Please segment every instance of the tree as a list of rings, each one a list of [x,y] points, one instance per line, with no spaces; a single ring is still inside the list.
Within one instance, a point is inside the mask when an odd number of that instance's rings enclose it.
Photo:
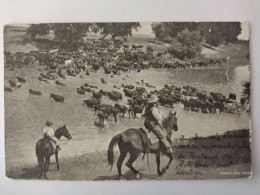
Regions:
[[[241,33],[241,29],[242,30],[239,22],[205,22],[200,24],[199,29],[201,33],[201,34],[204,38],[205,42],[211,45],[216,47],[220,45],[220,44],[224,42],[227,43],[232,42],[236,42],[237,40],[237,36]]]
[[[61,47],[66,50],[74,50],[78,48],[79,44],[79,43],[83,42],[83,37],[87,35],[85,34],[89,31],[92,24],[90,23],[58,23],[56,24],[52,24],[52,30],[54,31],[55,39],[61,43]]]
[[[241,27],[239,22],[204,22],[200,23],[194,22],[162,22],[158,23],[152,23],[152,30],[155,35],[156,38],[162,41],[167,41],[166,37],[172,37],[172,41],[178,34],[179,33],[185,29],[189,30],[190,31],[199,31],[202,38],[202,41],[204,41],[210,45],[216,47],[222,43],[236,42],[237,41],[237,37],[241,32]]]
[[[136,30],[141,26],[140,23],[136,22],[137,23],[98,23],[94,24],[98,27],[97,31],[101,33],[102,35],[106,36],[111,35],[113,40],[118,36],[124,37],[125,36],[132,36],[132,30],[134,29]]]
[[[172,44],[172,45],[168,50],[172,55],[180,59],[189,58],[189,59],[193,57],[198,53],[200,53],[202,49],[201,44],[201,38],[200,33],[197,29],[197,31],[190,31],[186,28],[180,32],[173,41]]]
[[[180,32],[185,29],[189,30],[190,31],[195,31],[199,25],[199,23],[193,22],[161,22],[157,23],[152,23],[152,30],[154,33],[156,38],[160,40],[164,41],[167,36],[172,38],[172,39],[176,37],[178,34]]]
[[[32,39],[33,39],[38,35],[45,35],[49,33],[51,28],[50,29],[50,25],[48,24],[33,24],[28,28],[27,33],[30,34]]]

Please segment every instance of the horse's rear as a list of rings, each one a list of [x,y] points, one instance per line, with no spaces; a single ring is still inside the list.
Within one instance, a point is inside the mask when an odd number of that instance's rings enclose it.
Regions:
[[[36,154],[38,161],[40,169],[40,173],[39,178],[41,178],[43,174],[45,178],[46,176],[46,172],[48,171],[50,162],[50,156],[52,155],[52,151],[54,151],[53,147],[49,139],[48,141],[47,138],[43,138],[43,139],[38,140],[36,144]]]

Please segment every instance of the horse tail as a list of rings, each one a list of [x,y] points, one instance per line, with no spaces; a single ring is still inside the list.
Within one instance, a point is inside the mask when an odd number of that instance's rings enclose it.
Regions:
[[[122,136],[122,134],[119,134],[117,135],[112,138],[108,148],[107,154],[108,164],[109,165],[111,166],[111,170],[112,169],[114,161],[114,154],[113,150],[114,146],[118,143],[119,140]]]

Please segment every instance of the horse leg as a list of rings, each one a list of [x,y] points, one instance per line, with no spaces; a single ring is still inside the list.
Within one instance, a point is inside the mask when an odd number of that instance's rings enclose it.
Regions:
[[[169,169],[171,163],[173,159],[173,157],[172,153],[167,152],[166,154],[169,158],[168,164],[162,169],[162,174],[166,173],[167,169]]]
[[[40,171],[39,178],[41,178],[44,172],[44,160],[43,156],[38,156],[38,160]]]
[[[45,156],[45,164],[44,177],[47,178],[46,175],[47,171],[48,173],[50,161],[50,156],[48,155],[49,156]]]
[[[57,167],[57,170],[60,170],[58,159],[58,151],[56,151],[55,154],[56,163]]]
[[[156,152],[156,156],[157,168],[157,172],[159,176],[162,176],[163,173],[160,171],[160,146],[159,144],[157,151]]]
[[[119,177],[122,178],[122,174],[121,170],[122,164],[126,156],[127,152],[128,151],[120,151],[120,155],[118,161],[117,162],[117,166]]]
[[[133,167],[133,163],[138,157],[140,153],[136,151],[132,152],[130,152],[130,157],[128,161],[126,162],[126,166],[131,170],[133,171],[136,176],[136,179],[139,179],[140,177],[139,172]]]

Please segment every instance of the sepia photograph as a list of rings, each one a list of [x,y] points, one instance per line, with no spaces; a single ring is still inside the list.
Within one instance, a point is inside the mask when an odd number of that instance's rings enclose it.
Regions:
[[[250,178],[252,174],[251,155],[251,92],[249,37],[249,23],[245,22],[99,22],[95,23],[56,23],[8,24],[4,26],[4,72],[5,164],[6,176],[13,179],[34,180],[93,180],[97,181],[112,180],[189,180]]]

